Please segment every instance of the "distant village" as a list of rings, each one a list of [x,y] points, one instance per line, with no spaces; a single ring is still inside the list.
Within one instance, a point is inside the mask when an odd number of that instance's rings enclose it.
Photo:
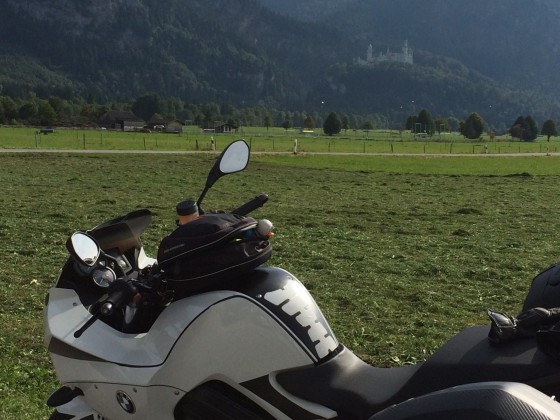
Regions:
[[[373,48],[372,44],[369,45],[366,52],[366,59],[360,58],[357,59],[358,64],[365,65],[369,65],[384,62],[399,62],[407,64],[413,64],[413,52],[409,47],[406,39],[400,52],[391,52],[388,47],[386,53],[381,53],[374,55]]]
[[[147,122],[137,116],[132,111],[120,110],[111,110],[104,113],[101,117],[100,125],[104,129],[110,130],[129,131],[150,132],[154,131],[168,133],[182,133],[183,127],[186,123],[192,124],[192,121],[182,121],[175,119],[167,120],[155,115]],[[236,133],[239,127],[233,123],[226,123],[219,121],[215,121],[213,126],[203,129],[203,133]],[[45,132],[41,131],[41,134],[48,134]]]

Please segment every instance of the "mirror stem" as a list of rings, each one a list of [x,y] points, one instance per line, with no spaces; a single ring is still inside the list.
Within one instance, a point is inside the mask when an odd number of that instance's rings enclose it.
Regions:
[[[208,191],[210,187],[209,186],[205,186],[205,187],[198,199],[196,205],[197,203],[198,210],[200,215],[204,214],[204,211],[202,210],[201,203]]]

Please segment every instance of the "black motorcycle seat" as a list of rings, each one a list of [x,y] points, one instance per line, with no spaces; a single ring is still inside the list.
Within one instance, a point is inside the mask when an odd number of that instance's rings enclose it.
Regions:
[[[368,365],[345,347],[336,357],[316,367],[279,373],[276,377],[279,384],[292,394],[303,399],[321,404],[337,411],[339,418],[367,418],[376,412],[390,405],[395,396],[420,368],[421,364],[394,368],[379,368]]]
[[[300,398],[318,403],[337,411],[340,418],[366,418],[391,405],[431,392],[462,384],[490,381],[506,381],[526,383],[546,393],[558,394],[560,381],[560,365],[547,357],[537,349],[533,339],[525,339],[512,342],[504,346],[491,345],[487,337],[489,326],[467,328],[455,336],[426,361],[417,365],[391,368],[381,368],[368,365],[346,348],[325,363],[312,367],[279,373],[277,377],[278,383],[288,392]]]

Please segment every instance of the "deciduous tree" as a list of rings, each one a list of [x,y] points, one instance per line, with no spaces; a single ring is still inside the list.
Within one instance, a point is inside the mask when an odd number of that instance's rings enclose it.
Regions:
[[[547,141],[550,141],[550,137],[555,136],[559,135],[558,134],[555,121],[551,119],[544,121],[541,131],[541,134],[547,136]]]
[[[345,135],[349,127],[349,119],[347,115],[343,115],[341,122],[342,124],[342,129],[346,130],[345,131]]]
[[[419,114],[417,119],[416,124],[420,124],[420,132],[423,132],[428,134],[431,135],[434,133],[433,126],[433,120],[431,115],[429,111],[425,109],[422,109]]]
[[[513,138],[518,138],[524,141],[533,141],[537,138],[538,132],[538,128],[536,123],[534,119],[530,116],[523,117],[519,116],[516,120],[512,126],[509,131]]]
[[[471,113],[465,121],[461,123],[459,128],[462,135],[469,139],[479,139],[483,132],[484,126],[484,122],[482,118],[478,113],[474,112],[475,113]]]
[[[305,129],[309,129],[311,130],[315,128],[315,121],[312,116],[308,115],[307,115],[304,121],[304,127]]]
[[[264,117],[264,124],[268,132],[270,126],[272,125],[272,119],[269,114]]]

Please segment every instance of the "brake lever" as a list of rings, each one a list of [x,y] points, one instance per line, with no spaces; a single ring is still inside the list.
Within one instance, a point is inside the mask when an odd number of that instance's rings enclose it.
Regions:
[[[101,310],[99,310],[89,318],[84,325],[74,332],[74,336],[75,338],[79,338],[96,320],[100,318],[101,314]]]

